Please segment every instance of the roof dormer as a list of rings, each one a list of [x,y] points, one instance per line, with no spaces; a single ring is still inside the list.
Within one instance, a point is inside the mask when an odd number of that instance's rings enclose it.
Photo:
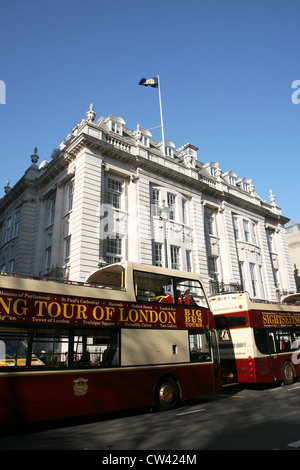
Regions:
[[[169,140],[165,140],[164,143],[162,142],[160,142],[158,146],[161,151],[163,152],[163,143],[164,145],[165,143],[165,147],[164,156],[166,156],[172,158],[174,158],[174,149],[176,148],[174,143],[173,142]]]
[[[246,192],[249,192],[249,186],[250,182],[247,178],[243,177],[245,178],[239,178],[241,179],[237,180],[236,185],[241,189]]]
[[[122,136],[123,134],[123,127],[125,124],[125,122],[122,117],[118,116],[119,115],[111,114],[105,121],[110,131],[117,134]]]
[[[219,164],[216,162],[211,162],[204,164],[203,167],[209,174],[211,176],[216,177],[216,172],[219,167]]]
[[[223,176],[227,183],[228,183],[233,186],[236,186],[237,175],[232,171],[228,171],[224,173],[223,172]]]

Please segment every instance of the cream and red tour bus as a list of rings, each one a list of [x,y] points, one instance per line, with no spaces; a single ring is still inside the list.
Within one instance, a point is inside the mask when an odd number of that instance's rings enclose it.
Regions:
[[[210,298],[210,303],[214,316],[218,335],[223,382],[256,383],[272,383],[280,380],[286,384],[292,384],[295,378],[300,376],[300,313],[300,304],[290,302],[295,302],[297,297],[284,298],[284,302],[273,302],[251,299],[247,293],[217,295]]]
[[[106,412],[137,407],[155,406],[159,409],[169,409],[176,406],[178,402],[214,393],[221,389],[220,363],[214,319],[199,275],[128,262],[107,266],[91,274],[84,285],[77,283],[62,283],[0,275],[0,424],[47,420]]]

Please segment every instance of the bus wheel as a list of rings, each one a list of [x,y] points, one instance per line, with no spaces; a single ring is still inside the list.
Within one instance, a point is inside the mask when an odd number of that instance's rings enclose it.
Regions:
[[[156,401],[157,407],[159,411],[168,410],[172,409],[176,407],[179,401],[179,390],[177,384],[171,377],[167,377],[160,381],[157,388],[156,397]]]
[[[287,385],[291,385],[294,381],[294,372],[292,364],[289,362],[285,362],[283,365],[283,373],[284,383]]]

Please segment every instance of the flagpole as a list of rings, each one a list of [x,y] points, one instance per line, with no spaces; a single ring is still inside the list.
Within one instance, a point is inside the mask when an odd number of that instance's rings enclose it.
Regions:
[[[157,75],[158,81],[159,99],[160,108],[161,126],[162,133],[163,149],[163,156],[165,156],[165,143],[164,132],[163,117],[162,110],[161,97],[160,82],[159,75]]]

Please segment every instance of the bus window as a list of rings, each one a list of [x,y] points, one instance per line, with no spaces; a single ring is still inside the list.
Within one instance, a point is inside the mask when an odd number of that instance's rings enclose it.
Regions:
[[[198,280],[193,280],[189,279],[172,277],[164,275],[136,271],[134,274],[134,282],[135,286],[136,300],[140,302],[147,302],[170,303],[199,306],[208,308],[208,303],[201,284]]]
[[[254,336],[256,345],[259,351],[263,354],[269,354],[269,346],[267,334],[267,331],[263,329],[254,329]]]
[[[203,307],[208,308],[208,304],[207,299],[204,293],[202,286],[198,280],[182,279],[178,278],[174,278],[176,285],[177,303],[180,304],[190,305],[190,306],[194,305]]]
[[[195,333],[194,331],[189,333],[189,337],[190,359],[191,362],[203,362],[211,360],[211,352],[208,335],[210,333],[203,331]]]
[[[174,303],[174,298],[173,285],[172,278],[168,276],[157,274],[135,271],[134,276],[135,291],[136,295],[136,301],[142,302]]]
[[[295,330],[297,331],[292,331],[292,350],[298,350],[300,347],[300,330]]]
[[[1,343],[0,352],[0,367],[26,367],[27,343],[27,338],[26,333],[19,330],[12,331],[0,332],[0,345]]]
[[[294,331],[290,330],[284,330],[280,329],[276,331],[276,338],[277,352],[288,352],[293,351],[298,349],[300,344],[299,340],[300,338],[300,331],[298,330]]]
[[[114,330],[75,330],[74,335],[74,365],[77,367],[112,367],[120,365],[119,356],[119,349],[118,332]]]
[[[295,351],[299,348],[300,344],[300,330],[281,330],[283,329],[274,330],[254,329],[254,336],[256,345],[259,351],[263,354],[281,353],[286,352]]]
[[[42,365],[45,367],[55,368],[68,367],[68,351],[69,339],[68,330],[40,329],[38,330],[34,330],[32,342],[32,348],[31,365]]]

